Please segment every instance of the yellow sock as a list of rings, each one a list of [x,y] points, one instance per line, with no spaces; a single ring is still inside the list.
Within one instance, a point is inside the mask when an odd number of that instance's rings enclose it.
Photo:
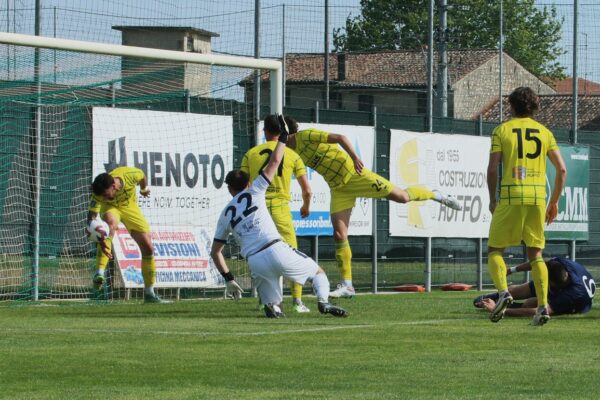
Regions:
[[[542,257],[538,257],[533,260],[529,261],[532,269],[532,276],[536,293],[538,307],[547,305],[548,301],[548,273],[547,266],[544,261]]]
[[[108,255],[107,257],[102,250],[102,248],[99,243],[97,246],[96,265],[96,270],[99,272],[103,273],[105,270],[109,261]],[[105,242],[112,253],[112,237],[109,236],[105,238]]]
[[[156,280],[156,266],[154,256],[142,256],[142,274],[144,282],[144,286],[147,288],[153,286]]]
[[[421,187],[409,187],[404,190],[408,193],[411,202],[412,201],[420,201],[434,199],[435,196],[433,192],[425,188]]]
[[[301,300],[303,286],[293,281],[289,281],[293,301],[294,300]]]
[[[335,253],[336,258],[338,267],[340,271],[341,279],[345,281],[352,281],[351,261],[352,257],[352,253],[349,244],[348,239],[340,241],[335,241],[336,250]]]
[[[503,258],[502,253],[497,251],[493,251],[488,254],[488,270],[490,274],[496,289],[500,292],[508,290],[507,280],[506,275],[506,265]]]

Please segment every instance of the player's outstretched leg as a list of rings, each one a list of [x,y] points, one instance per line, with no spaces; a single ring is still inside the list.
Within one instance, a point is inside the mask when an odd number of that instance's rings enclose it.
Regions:
[[[439,202],[447,207],[458,211],[462,210],[462,206],[461,206],[456,198],[449,195],[443,195],[440,191],[436,190],[431,191],[434,195],[434,196],[433,200]]]

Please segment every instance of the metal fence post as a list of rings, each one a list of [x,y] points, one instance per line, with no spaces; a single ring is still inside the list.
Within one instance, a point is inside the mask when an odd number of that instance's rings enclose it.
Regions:
[[[372,293],[378,293],[378,242],[377,203],[377,199],[373,198],[371,199],[372,205],[372,269]],[[373,172],[377,173],[377,108],[373,106],[374,143],[373,146]]]

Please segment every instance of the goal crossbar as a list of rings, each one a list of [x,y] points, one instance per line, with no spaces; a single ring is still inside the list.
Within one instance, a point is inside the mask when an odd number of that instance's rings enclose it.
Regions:
[[[219,65],[237,67],[270,70],[271,108],[272,112],[282,112],[283,101],[282,84],[282,65],[281,61],[269,59],[261,59],[246,57],[209,54],[202,54],[160,49],[82,41],[12,33],[0,32],[0,43],[14,45],[99,54],[157,60],[185,62],[209,65]]]

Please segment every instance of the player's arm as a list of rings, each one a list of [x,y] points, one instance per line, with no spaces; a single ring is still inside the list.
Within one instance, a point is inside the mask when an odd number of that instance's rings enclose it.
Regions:
[[[525,272],[530,271],[532,270],[531,265],[528,260],[516,266],[509,268],[507,268],[507,275],[511,275],[512,273],[521,272]],[[544,262],[548,262],[550,258],[544,258]]]
[[[243,290],[235,280],[233,275],[229,269],[225,261],[222,251],[226,242],[224,241],[216,239],[213,242],[211,249],[211,257],[214,263],[226,282],[226,286],[225,297],[232,297],[236,300],[239,300],[242,296]]]
[[[271,155],[268,163],[264,169],[263,168],[262,174],[270,183],[275,176],[278,168],[283,158],[284,153],[286,144],[288,140],[289,133],[283,117],[282,115],[278,115],[281,131],[279,136],[279,140],[274,150]]]
[[[546,211],[546,222],[549,224],[553,222],[557,215],[558,209],[557,204],[565,185],[567,172],[565,164],[559,149],[558,149],[548,151],[548,156],[556,171],[553,190]]]
[[[496,196],[498,179],[499,171],[499,166],[502,156],[502,152],[495,152],[490,154],[487,170],[487,183],[489,195],[490,202],[489,207],[490,212],[493,213],[496,207]]]
[[[350,140],[346,136],[338,134],[333,133],[329,133],[327,137],[327,143],[334,144],[339,144],[350,156],[354,163],[356,172],[360,174],[364,166],[364,164],[361,159],[357,155],[353,146]]]
[[[143,177],[138,183],[140,187],[140,195],[142,195],[144,197],[149,197],[150,195],[150,187],[148,186],[148,182],[147,178],[144,173]]]
[[[525,316],[532,316],[536,314],[537,309],[534,306],[533,308],[527,307],[521,307],[519,308],[507,308],[505,312],[505,316],[512,316],[516,317]],[[482,304],[483,308],[490,312],[494,310],[496,303],[491,299],[483,299]],[[554,315],[554,312],[548,303],[547,308],[550,315]]]
[[[310,213],[310,203],[312,196],[311,188],[310,184],[306,175],[303,175],[297,178],[302,191],[302,195],[303,203],[300,209],[300,213],[302,218],[308,217]]]

